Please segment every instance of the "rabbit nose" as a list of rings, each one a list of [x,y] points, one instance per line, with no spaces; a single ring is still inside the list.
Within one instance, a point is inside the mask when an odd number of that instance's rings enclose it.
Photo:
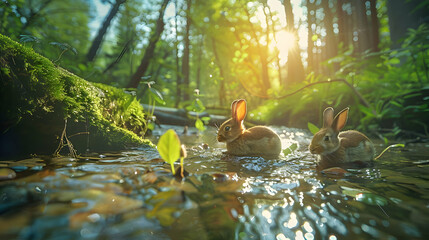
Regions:
[[[222,135],[218,134],[217,136],[217,140],[220,142],[223,142],[225,139]]]

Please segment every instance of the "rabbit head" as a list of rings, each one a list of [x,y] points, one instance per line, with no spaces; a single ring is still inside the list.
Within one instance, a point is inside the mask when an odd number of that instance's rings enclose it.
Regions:
[[[231,109],[231,113],[232,117],[228,120],[223,123],[219,128],[217,136],[217,140],[220,142],[231,142],[238,138],[245,130],[243,123],[244,118],[246,117],[247,111],[246,101],[244,99],[240,99],[232,102]]]
[[[340,144],[338,136],[339,132],[343,129],[347,121],[349,108],[345,108],[334,117],[334,109],[331,107],[329,107],[324,110],[323,115],[323,126],[314,136],[309,147],[310,152],[313,154],[317,154],[322,155],[331,153],[336,151],[340,146]]]

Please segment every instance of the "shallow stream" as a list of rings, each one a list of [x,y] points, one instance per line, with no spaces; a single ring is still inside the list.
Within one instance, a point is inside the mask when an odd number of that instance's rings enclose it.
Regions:
[[[0,239],[324,239],[429,239],[429,144],[409,144],[403,149],[392,149],[369,167],[357,169],[348,169],[345,175],[327,175],[315,172],[315,157],[306,150],[312,135],[306,130],[283,128],[274,128],[281,136],[284,150],[295,143],[299,148],[279,158],[268,160],[256,157],[229,157],[223,154],[225,146],[216,142],[216,129],[210,128],[200,135],[191,127],[186,135],[179,135],[183,144],[187,145],[188,156],[185,160],[185,170],[190,174],[183,180],[173,178],[169,165],[160,160],[156,149],[137,149],[111,153],[94,153],[80,159],[65,157],[55,158],[43,156],[22,160],[0,161],[0,167],[11,169],[16,173],[16,179],[0,181]],[[184,130],[180,127],[165,126],[154,131],[154,136],[158,136],[169,128],[175,128],[179,134]],[[376,143],[377,153],[386,146]]]

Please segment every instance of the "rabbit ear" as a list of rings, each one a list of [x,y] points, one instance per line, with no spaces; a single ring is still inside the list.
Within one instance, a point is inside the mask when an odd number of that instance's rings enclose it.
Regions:
[[[233,119],[235,115],[236,115],[237,105],[238,100],[234,100],[231,105],[231,115]]]
[[[342,129],[343,129],[347,121],[349,108],[345,108],[335,116],[332,126],[335,131],[338,132]]]
[[[243,121],[246,115],[247,111],[246,101],[243,99],[239,99],[241,100],[237,100],[236,106],[236,110],[234,116],[233,114],[233,118],[236,122],[240,122]]]
[[[331,107],[329,107],[325,109],[323,113],[323,127],[326,128],[331,127],[334,119],[334,109]]]

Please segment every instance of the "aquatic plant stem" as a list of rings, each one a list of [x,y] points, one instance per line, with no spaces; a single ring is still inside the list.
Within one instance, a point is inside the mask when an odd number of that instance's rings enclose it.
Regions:
[[[386,151],[393,147],[405,147],[405,145],[403,144],[395,144],[391,145],[387,147],[376,157],[373,159],[375,160],[379,159]]]
[[[181,177],[184,178],[184,166],[183,165],[184,161],[184,157],[182,157],[180,158],[181,172]]]
[[[170,164],[171,166],[172,174],[175,175],[174,163]]]

